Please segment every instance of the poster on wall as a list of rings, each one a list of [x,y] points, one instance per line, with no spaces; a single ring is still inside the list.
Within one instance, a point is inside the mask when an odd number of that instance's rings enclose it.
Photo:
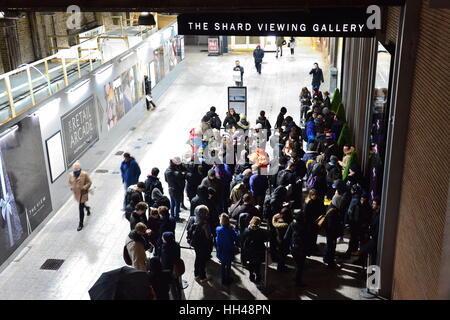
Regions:
[[[144,74],[142,73],[142,69],[138,68],[138,65],[136,65],[132,68],[136,84],[135,87],[135,96],[136,98],[134,103],[137,103],[138,100],[144,96]]]
[[[121,80],[123,92],[123,104],[125,109],[125,113],[127,113],[131,110],[134,105],[136,100],[135,83],[134,74],[132,69],[129,69],[129,70],[121,74]]]
[[[94,99],[92,96],[86,100],[61,118],[65,154],[66,156],[66,164],[68,168],[97,141],[99,140],[99,134],[96,110],[95,109]]]
[[[61,131],[59,131],[51,137],[46,140],[46,144],[48,163],[49,163],[50,175],[51,181],[52,183],[62,175],[66,171],[62,142]]]
[[[120,119],[125,115],[125,110],[123,101],[123,97],[121,85],[121,78],[119,77],[114,80],[114,81],[106,83],[104,87],[104,91],[106,103],[107,121],[108,130],[115,126]]]
[[[156,84],[156,78],[155,63],[153,60],[149,65],[149,71],[151,82],[151,88],[153,88]]]
[[[170,66],[170,70],[174,70],[172,69],[178,64],[177,53],[177,40],[178,39],[174,38],[170,40],[169,44],[170,54],[169,58],[170,60],[169,62]]]
[[[0,138],[0,257],[0,264],[4,262],[25,239],[47,216],[52,210],[50,194],[48,183],[39,119],[36,115],[24,119],[8,133]]]
[[[171,47],[169,39],[168,41],[164,41],[163,46],[163,61],[164,75],[168,73],[171,69],[170,68],[170,53]]]
[[[163,48],[161,47],[154,51],[154,57],[155,75],[155,84],[159,83],[161,81],[165,74],[164,71],[164,57]]]
[[[228,108],[234,108],[235,112],[239,114],[247,114],[247,88],[245,87],[228,87]]]

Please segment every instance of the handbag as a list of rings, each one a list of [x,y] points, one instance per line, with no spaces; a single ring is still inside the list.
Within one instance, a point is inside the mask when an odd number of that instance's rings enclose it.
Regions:
[[[323,214],[316,219],[316,221],[315,221],[318,227],[321,228],[327,216],[331,211],[332,210],[334,209],[332,208],[330,208],[330,210],[329,208],[325,214]]]
[[[185,272],[185,266],[184,262],[181,258],[175,262],[173,269],[173,274],[174,278],[178,278],[182,276]]]
[[[152,99],[151,95],[146,95],[147,102],[148,100],[149,102],[153,100]]]
[[[126,264],[130,266],[132,265],[132,261],[127,248],[127,245],[133,241],[131,241],[129,242],[124,246],[123,251],[123,258]]]

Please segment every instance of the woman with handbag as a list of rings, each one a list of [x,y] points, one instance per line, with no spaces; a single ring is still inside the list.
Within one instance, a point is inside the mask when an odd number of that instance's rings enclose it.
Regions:
[[[325,229],[327,245],[326,246],[326,252],[325,256],[323,260],[325,264],[327,264],[329,268],[336,268],[337,266],[335,262],[335,256],[337,240],[338,237],[342,236],[343,231],[342,224],[343,224],[340,211],[343,199],[343,197],[339,194],[335,194],[333,197],[332,202],[328,208],[322,223]]]
[[[319,228],[316,221],[319,217],[325,214],[325,207],[323,201],[318,197],[318,193],[315,189],[311,189],[305,201],[303,209],[303,214],[305,221],[305,226],[307,231],[308,237],[308,248],[307,252],[308,256],[318,251],[317,244],[317,239],[319,231]]]
[[[232,283],[231,274],[231,264],[237,251],[236,243],[238,239],[238,232],[230,225],[230,221],[229,216],[225,213],[220,214],[220,222],[221,226],[217,227],[216,232],[216,241],[217,257],[221,263],[222,285],[228,285]]]

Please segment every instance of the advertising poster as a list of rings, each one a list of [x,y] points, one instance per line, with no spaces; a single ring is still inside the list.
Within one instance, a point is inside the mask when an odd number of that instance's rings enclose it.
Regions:
[[[154,57],[155,75],[155,84],[159,83],[165,75],[164,70],[164,57],[163,48],[161,47],[154,51]]]
[[[47,154],[50,172],[50,177],[52,183],[62,175],[66,170],[63,150],[62,141],[61,131],[59,131],[48,139],[46,141]]]
[[[208,54],[211,55],[218,55],[219,53],[219,38],[215,37],[211,38],[208,38]]]
[[[156,84],[156,78],[155,63],[153,60],[149,65],[149,71],[151,82],[151,88],[153,88]]]
[[[144,73],[142,73],[142,69],[138,68],[138,65],[136,65],[132,68],[136,84],[135,89],[135,96],[136,98],[134,102],[136,104],[139,100],[141,98],[144,96]]]
[[[171,49],[170,40],[166,41],[164,41],[163,46],[163,61],[164,75],[168,73],[170,70],[170,51]]]
[[[99,134],[96,110],[93,97],[90,97],[61,118],[65,154],[66,156],[66,164],[68,168],[97,141],[99,140]]]
[[[8,133],[0,138],[0,259],[0,263],[4,262],[25,239],[47,216],[52,210],[51,202],[39,121],[38,116],[32,116],[24,119]]]
[[[246,87],[228,87],[228,108],[234,108],[237,114],[246,114],[247,112],[247,92]]]
[[[129,69],[129,70],[121,74],[121,80],[123,91],[123,102],[125,110],[125,113],[128,113],[134,105],[136,98],[135,86],[134,74],[132,69]]]
[[[178,64],[177,51],[177,40],[176,38],[172,38],[169,43],[170,54],[169,59],[170,59],[169,64],[170,70],[174,70],[172,69]]]
[[[107,120],[108,130],[115,126],[120,119],[125,115],[125,110],[123,100],[123,95],[121,85],[121,78],[119,77],[114,80],[114,81],[106,83],[104,87],[104,91],[106,103]]]

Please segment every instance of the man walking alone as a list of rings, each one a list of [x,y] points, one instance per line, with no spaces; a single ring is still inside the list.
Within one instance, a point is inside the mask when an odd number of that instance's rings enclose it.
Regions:
[[[68,179],[68,183],[70,188],[74,195],[75,200],[79,203],[79,225],[76,231],[81,231],[83,227],[84,217],[84,209],[86,209],[88,217],[90,214],[90,207],[86,206],[86,202],[88,201],[88,193],[91,186],[92,182],[87,172],[81,170],[81,165],[78,161],[73,164],[73,172],[69,173]]]
[[[261,68],[262,60],[264,56],[264,50],[261,49],[260,45],[257,45],[256,49],[254,50],[253,55],[255,62],[255,66],[258,73],[261,74]]]

